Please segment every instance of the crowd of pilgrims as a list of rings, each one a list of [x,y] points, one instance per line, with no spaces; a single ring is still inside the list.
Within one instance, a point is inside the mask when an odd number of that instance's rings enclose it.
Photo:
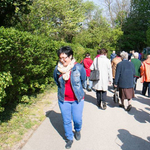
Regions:
[[[116,95],[114,98],[115,100],[118,92],[118,105],[128,112],[132,109],[131,100],[135,97],[137,80],[140,79],[143,84],[143,88],[142,89],[141,94],[145,96],[148,93],[148,97],[150,97],[150,55],[148,55],[146,60],[142,61],[142,55],[138,53],[133,51],[129,55],[127,52],[123,51],[115,53],[115,51],[111,54],[110,59],[107,56],[108,50],[104,48],[97,50],[97,54],[93,61],[90,57],[90,54],[87,52],[85,58],[79,63],[77,63],[74,57],[72,48],[69,46],[64,46],[57,50],[57,53],[59,60],[54,70],[53,76],[58,89],[57,96],[58,94],[58,104],[61,112],[65,134],[66,139],[66,143],[65,148],[70,149],[73,143],[74,137],[77,141],[81,139],[82,120],[83,108],[84,108],[85,90],[89,91],[89,92],[93,90],[96,93],[97,107],[104,110],[107,108],[107,102],[106,104],[108,87],[113,85],[114,91],[114,95]],[[96,72],[96,80],[92,80],[91,75],[92,72]],[[124,102],[126,98],[128,101],[128,106],[125,107]],[[74,133],[72,128],[74,125]],[[71,125],[73,120],[73,126]],[[148,87],[148,92],[146,91]]]
[[[85,58],[80,63],[84,63],[84,67],[86,71],[86,79],[87,79],[83,86],[83,88],[88,90],[87,91],[95,90],[97,99],[97,107],[105,110],[107,107],[106,103],[108,86],[109,86],[113,85],[114,91],[114,97],[116,94],[118,101],[119,107],[123,107],[122,108],[127,111],[130,111],[132,107],[131,103],[131,99],[135,97],[137,81],[139,79],[143,84],[143,86],[141,90],[141,94],[144,96],[148,93],[148,97],[150,97],[150,55],[148,55],[146,60],[143,60],[143,56],[142,53],[136,52],[133,50],[128,53],[124,51],[117,51],[116,53],[114,50],[110,56],[110,60],[107,56],[108,51],[104,48],[97,50],[97,54],[93,61],[92,58],[91,60],[89,52],[88,54],[87,52]],[[98,69],[100,73],[99,76],[99,80],[94,81],[90,81],[90,74],[92,70],[97,69]],[[125,109],[124,100],[128,100],[128,105]],[[89,84],[87,86],[87,80]],[[115,96],[114,99],[116,98]],[[148,92],[147,91],[148,88]]]

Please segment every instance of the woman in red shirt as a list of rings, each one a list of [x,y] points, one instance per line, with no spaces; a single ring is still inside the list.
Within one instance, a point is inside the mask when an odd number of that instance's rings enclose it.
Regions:
[[[58,65],[55,67],[54,74],[54,79],[58,87],[58,102],[61,112],[63,118],[63,122],[65,133],[66,139],[66,149],[72,148],[71,147],[73,142],[73,138],[74,136],[76,140],[80,140],[81,136],[81,133],[80,133],[82,125],[82,115],[84,103],[84,92],[82,86],[84,83],[86,79],[86,73],[84,68],[81,64],[77,63],[73,57],[73,52],[71,48],[72,47],[66,46],[61,48],[57,51],[57,52],[59,59]],[[75,135],[72,131],[72,119],[74,123]]]

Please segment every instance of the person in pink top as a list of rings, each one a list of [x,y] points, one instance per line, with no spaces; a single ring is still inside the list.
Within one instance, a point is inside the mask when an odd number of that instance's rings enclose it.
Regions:
[[[97,54],[95,58],[100,57],[100,49],[98,49],[97,52]]]
[[[85,58],[85,59],[80,62],[82,62],[86,72],[86,80],[83,86],[83,87],[89,91],[91,91],[92,85],[92,81],[89,79],[91,70],[90,69],[91,64],[92,66],[93,61],[90,57],[90,53],[86,53]],[[87,79],[89,83],[88,87],[87,85]]]

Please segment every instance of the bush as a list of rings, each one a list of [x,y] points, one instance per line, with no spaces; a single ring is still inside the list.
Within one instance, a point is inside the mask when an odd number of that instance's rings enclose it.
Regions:
[[[91,59],[94,59],[97,53],[97,50],[92,49],[88,48],[84,48],[83,46],[78,43],[74,44],[70,44],[69,42],[68,46],[69,46],[73,49],[74,53],[74,57],[76,60],[76,61],[80,63],[82,59],[83,60],[85,57],[85,55],[87,52],[90,53],[91,57]]]
[[[21,32],[16,30],[12,28],[4,29],[6,28],[2,27],[0,29],[0,72],[9,72],[11,77],[12,77],[12,83],[13,84],[6,88],[5,87],[5,91],[2,95],[6,92],[7,97],[6,95],[5,101],[10,102],[18,100],[21,100],[23,95],[27,95],[31,94],[40,90],[43,90],[48,83],[52,83],[53,81],[53,71],[55,66],[58,59],[56,53],[56,49],[60,48],[60,43],[55,41],[50,40],[49,38],[36,36],[31,34],[27,32]]]
[[[46,37],[41,36],[33,35],[31,33],[19,31],[12,28],[7,28],[1,27],[0,30],[0,72],[3,74],[0,77],[4,84],[1,84],[2,88],[0,100],[0,106],[1,108],[4,104],[21,102],[28,103],[30,102],[29,96],[38,92],[45,89],[47,84],[53,84],[54,80],[53,79],[53,71],[58,61],[56,50],[63,46],[71,46],[74,52],[75,59],[79,62],[84,58],[84,55],[87,50],[82,47],[81,45],[77,44],[72,44],[58,41],[54,41]],[[10,80],[6,80],[7,77]],[[4,78],[4,73],[6,75]]]
[[[6,102],[5,100],[4,102],[4,98],[8,95],[6,95],[5,89],[11,85],[12,85],[12,77],[10,73],[10,72],[5,73],[7,72],[0,72],[0,112],[4,111],[4,107],[2,107]]]

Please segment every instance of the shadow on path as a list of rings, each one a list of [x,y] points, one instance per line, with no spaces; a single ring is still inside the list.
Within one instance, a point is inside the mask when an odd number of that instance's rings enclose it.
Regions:
[[[90,95],[91,94],[90,91],[88,95],[86,92],[85,95],[85,101],[93,104],[93,105],[97,106],[96,92],[94,97]],[[107,95],[106,98],[107,106],[114,108],[114,107],[118,107],[118,104],[114,103],[113,98],[113,97]]]
[[[124,129],[120,129],[118,130],[119,134],[117,135],[119,139],[120,139],[123,144],[121,146],[118,144],[121,148],[123,150],[150,150],[150,142],[143,139],[137,136],[133,135],[128,131]],[[150,140],[150,136],[146,138],[148,139],[149,140]]]
[[[134,116],[135,120],[139,121],[140,123],[144,123],[149,122],[150,124],[150,113],[147,112],[142,109],[137,109],[133,106],[130,112],[128,112],[129,114]],[[90,93],[85,93],[85,101],[91,103],[96,106],[97,106],[97,105],[96,92],[94,97],[90,95],[92,93],[88,92]],[[107,106],[112,108],[119,107],[119,104],[118,103],[114,103],[113,98],[114,97],[108,96],[107,97],[107,101],[106,99],[107,105]],[[139,97],[133,99],[133,101],[138,101],[148,105],[150,102],[150,100],[142,97],[141,96],[137,96]],[[150,108],[148,107],[144,108],[149,111],[150,111]]]
[[[141,90],[137,90],[136,89],[135,94],[137,94],[141,95],[142,93],[142,89]]]
[[[144,123],[149,122],[150,124],[150,114],[145,111],[144,111],[141,109],[137,110],[134,106],[129,113],[129,114],[134,116],[135,119],[141,123]],[[149,109],[148,107],[147,109]]]
[[[48,117],[51,123],[55,129],[60,135],[65,141],[65,137],[64,132],[65,134],[63,126],[63,122],[61,114],[56,112],[52,110],[53,111],[47,111],[46,113],[46,117]]]
[[[84,101],[85,99],[85,101],[93,104],[94,105],[96,105],[97,101],[96,98],[90,95],[91,93],[89,91],[89,94],[85,93]]]
[[[137,101],[144,104],[150,105],[150,98],[149,98],[145,96],[139,95],[140,94],[136,95],[136,98],[133,98],[133,101]]]

